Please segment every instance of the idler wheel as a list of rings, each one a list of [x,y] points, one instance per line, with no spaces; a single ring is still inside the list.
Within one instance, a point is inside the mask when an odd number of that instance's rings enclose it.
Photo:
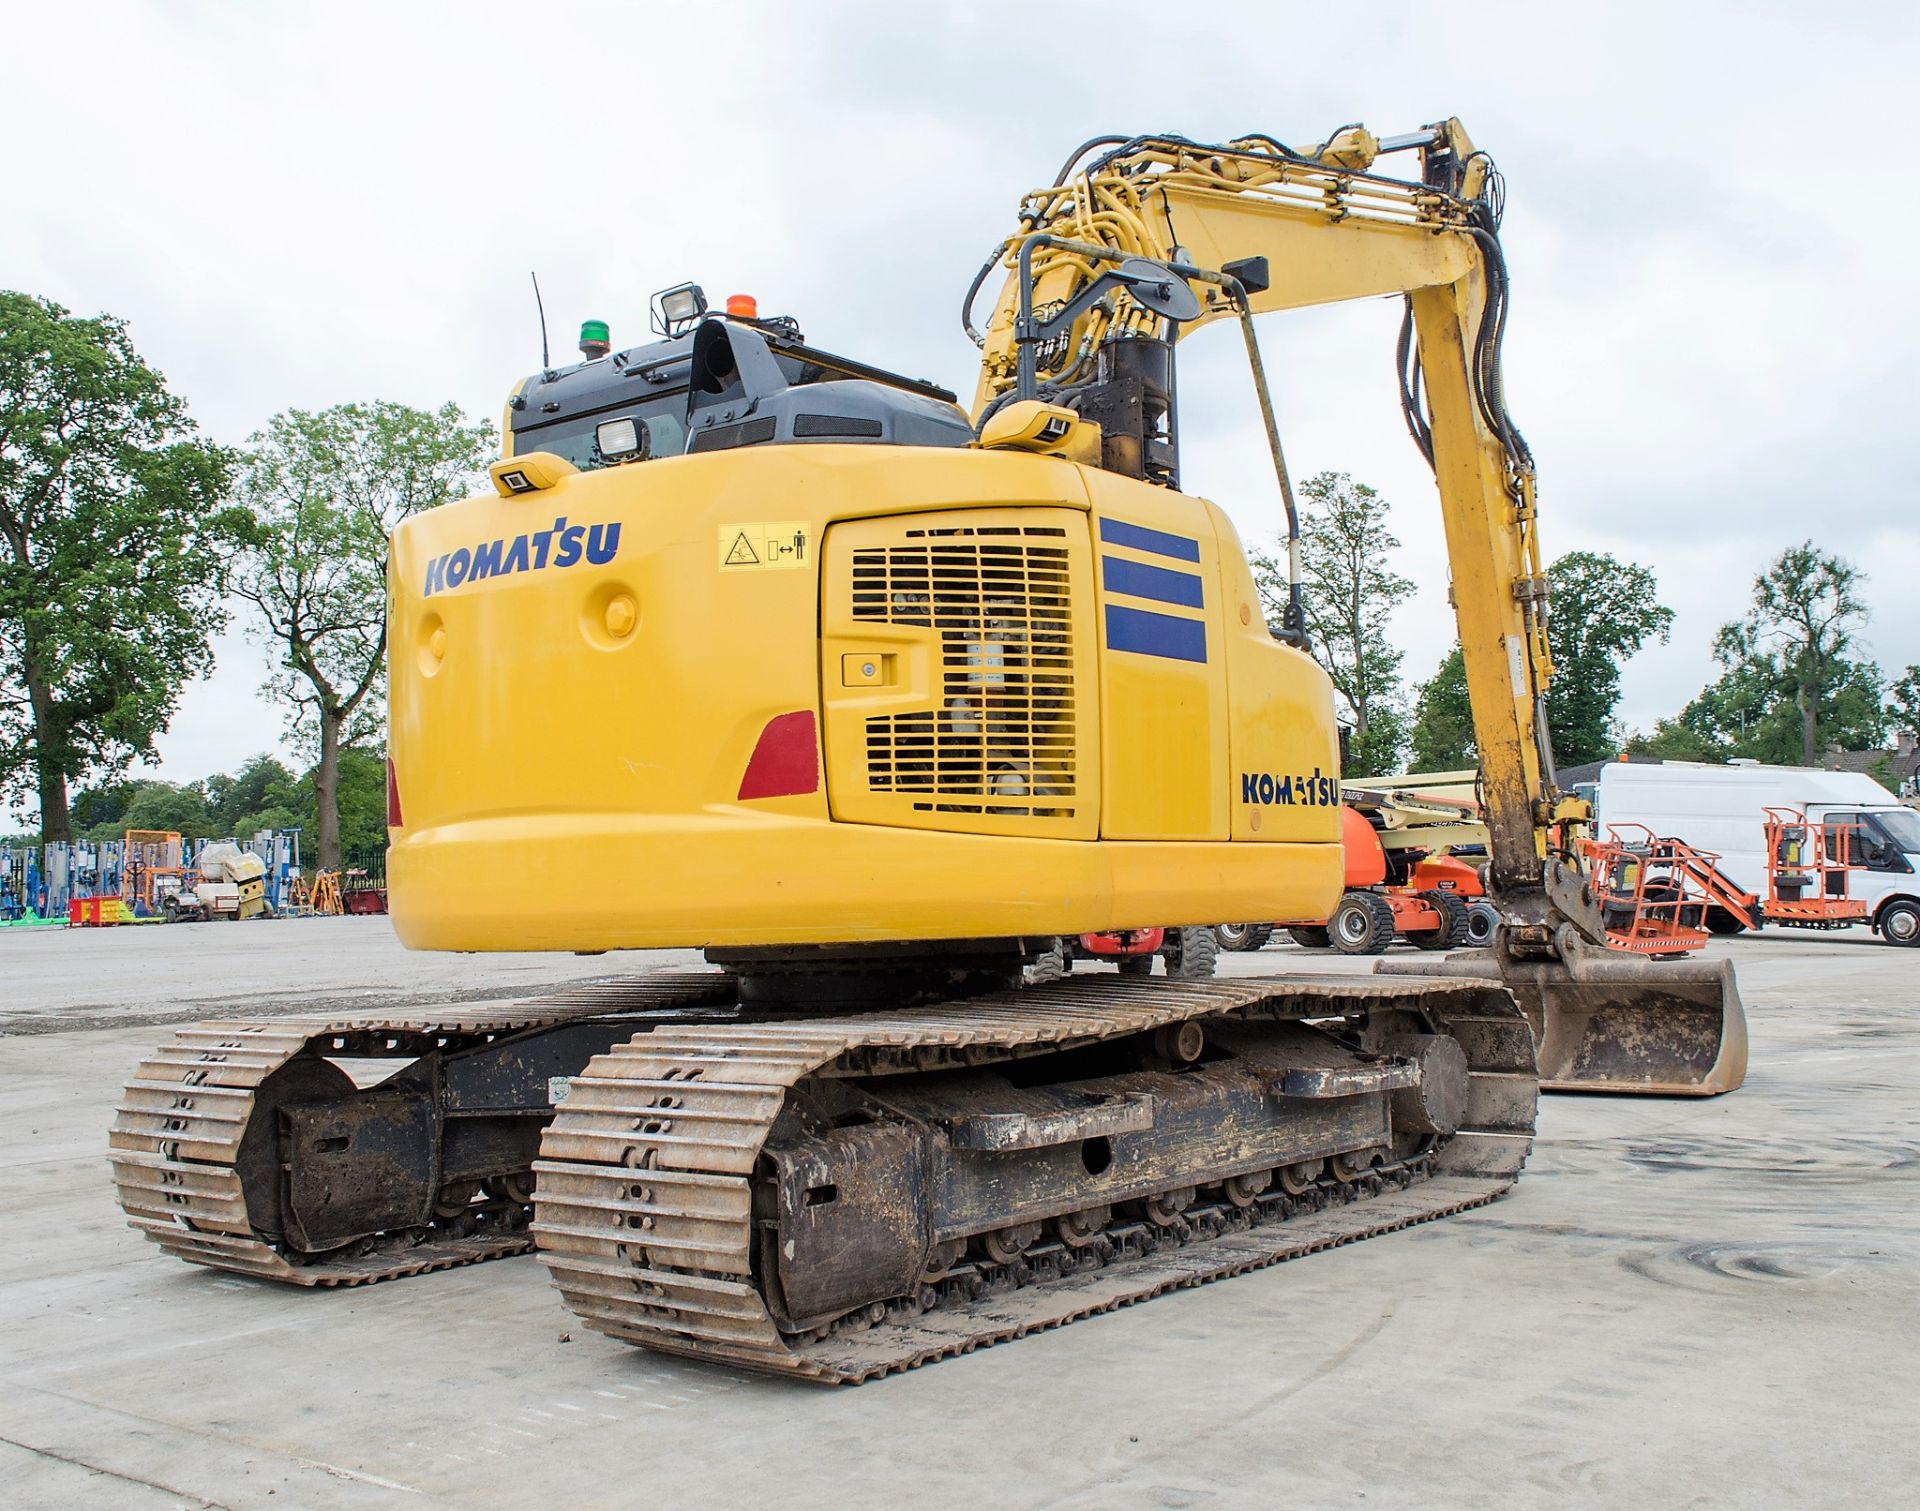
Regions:
[[[1227,1201],[1236,1208],[1244,1208],[1252,1205],[1259,1196],[1271,1187],[1275,1173],[1270,1170],[1229,1177],[1223,1183],[1223,1193]]]
[[[442,1219],[456,1218],[468,1210],[479,1190],[478,1183],[466,1181],[455,1181],[443,1185],[435,1195],[433,1206],[434,1215]]]
[[[1332,1172],[1337,1181],[1348,1182],[1358,1180],[1369,1171],[1380,1157],[1381,1151],[1369,1148],[1338,1153],[1332,1156],[1330,1162]]]
[[[1197,1193],[1193,1186],[1160,1193],[1146,1199],[1143,1205],[1147,1218],[1157,1226],[1172,1226],[1193,1202]]]
[[[1078,1248],[1092,1242],[1104,1229],[1110,1220],[1111,1206],[1100,1206],[1062,1215],[1052,1220],[1055,1235],[1069,1248]]]
[[[1391,1092],[1389,1101],[1392,1123],[1396,1131],[1413,1131],[1445,1137],[1455,1133],[1463,1121],[1469,1078],[1467,1058],[1459,1043],[1449,1035],[1408,1034],[1389,1037],[1381,1046],[1385,1053],[1415,1061],[1420,1070],[1418,1084]]]
[[[1186,1065],[1197,1061],[1204,1051],[1206,1042],[1205,1030],[1199,1020],[1189,1019],[1182,1022],[1161,1027],[1155,1033],[1155,1047],[1158,1054],[1174,1065]]]
[[[1009,1226],[983,1235],[981,1241],[984,1252],[995,1263],[1005,1265],[1013,1263],[1040,1237],[1043,1225],[1037,1221]]]
[[[946,1276],[963,1254],[966,1246],[965,1239],[956,1239],[935,1245],[929,1254],[920,1278],[923,1284],[935,1282]]]
[[[486,1184],[489,1193],[516,1205],[529,1205],[533,1199],[534,1179],[532,1171],[521,1171],[491,1178]]]

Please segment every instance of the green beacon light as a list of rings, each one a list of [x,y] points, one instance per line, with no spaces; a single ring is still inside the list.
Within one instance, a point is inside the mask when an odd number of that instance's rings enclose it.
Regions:
[[[582,323],[579,344],[579,349],[587,360],[595,360],[607,356],[611,350],[610,329],[606,321],[589,319]]]

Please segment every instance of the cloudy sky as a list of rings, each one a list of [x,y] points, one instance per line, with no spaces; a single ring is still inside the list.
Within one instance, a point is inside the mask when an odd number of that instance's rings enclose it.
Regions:
[[[212,437],[237,444],[280,408],[382,398],[491,416],[539,353],[526,272],[538,268],[559,351],[585,316],[610,320],[617,344],[644,339],[648,293],[686,278],[794,314],[821,344],[970,391],[975,357],[956,320],[961,292],[1017,205],[1085,137],[1156,130],[1213,140],[1257,130],[1301,142],[1357,118],[1384,135],[1457,114],[1509,181],[1505,241],[1516,284],[1507,362],[1509,400],[1540,461],[1546,550],[1602,549],[1655,567],[1677,630],[1627,668],[1624,719],[1645,728],[1708,680],[1713,629],[1742,611],[1753,573],[1783,546],[1809,536],[1870,572],[1870,648],[1890,668],[1920,660],[1920,523],[1914,511],[1918,210],[1906,180],[1920,32],[1910,5],[1678,4],[1228,7],[1213,26],[1161,3],[444,5],[38,4],[0,0],[12,160],[0,227],[0,284],[121,316]],[[1451,640],[1436,502],[1393,399],[1394,302],[1269,319],[1262,336],[1295,471],[1346,470],[1394,499],[1404,570],[1422,590],[1393,626],[1412,677],[1426,676]],[[1224,504],[1249,538],[1271,533],[1281,517],[1236,336],[1217,326],[1182,348],[1186,484]],[[281,717],[258,698],[264,655],[236,629],[160,744],[162,775],[197,778],[282,743]]]

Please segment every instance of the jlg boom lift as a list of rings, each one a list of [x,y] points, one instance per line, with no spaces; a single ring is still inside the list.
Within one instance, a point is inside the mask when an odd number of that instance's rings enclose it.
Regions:
[[[112,1139],[121,1197],[135,1223],[180,1257],[299,1284],[356,1283],[514,1251],[532,1234],[565,1299],[596,1328],[653,1348],[822,1380],[856,1380],[1492,1200],[1514,1181],[1530,1143],[1537,1097],[1534,1043],[1501,970],[1548,1032],[1569,993],[1582,1049],[1547,1075],[1625,1089],[1717,1090],[1738,1082],[1739,1018],[1726,975],[1595,971],[1579,941],[1601,937],[1575,877],[1542,837],[1575,812],[1553,792],[1536,719],[1547,671],[1532,470],[1499,390],[1507,287],[1492,166],[1451,121],[1383,144],[1356,127],[1300,152],[1264,136],[1211,147],[1163,136],[1092,141],[1035,194],[975,285],[1001,272],[971,419],[938,390],[810,347],[790,321],[709,313],[691,285],[661,297],[661,342],[530,377],[512,398],[494,492],[406,521],[392,541],[391,911],[406,945],[450,951],[704,946],[715,968],[502,1008],[214,1024],[185,1032],[140,1069]],[[1180,492],[1174,346],[1209,322],[1238,321],[1284,479],[1251,318],[1260,311],[1404,293],[1403,396],[1440,483],[1505,925],[1479,979],[1322,982],[1098,977],[1019,989],[1020,967],[1059,935],[1327,913],[1342,889],[1338,755],[1330,683],[1301,646],[1299,613],[1270,634],[1239,540],[1219,508]],[[358,1090],[337,1060],[395,1058],[393,1076]],[[1373,171],[1385,152],[1415,156],[1410,180]]]

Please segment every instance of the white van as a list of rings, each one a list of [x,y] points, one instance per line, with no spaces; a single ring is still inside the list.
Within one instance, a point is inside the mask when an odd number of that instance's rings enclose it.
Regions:
[[[1901,804],[1867,774],[1750,764],[1724,766],[1672,761],[1659,763],[1613,762],[1602,767],[1594,801],[1597,825],[1632,823],[1720,856],[1720,869],[1740,888],[1765,897],[1768,865],[1763,827],[1766,807],[1799,809],[1813,822],[1847,826],[1850,895],[1868,905],[1872,928],[1891,944],[1920,945],[1920,813]],[[1709,909],[1709,926],[1722,933],[1739,932],[1739,923],[1721,909]]]

